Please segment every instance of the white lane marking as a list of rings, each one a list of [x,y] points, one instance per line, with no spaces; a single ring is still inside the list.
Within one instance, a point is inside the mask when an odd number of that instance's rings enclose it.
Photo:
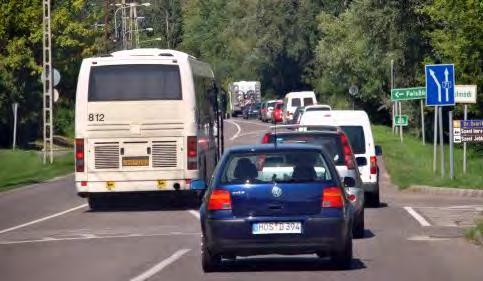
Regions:
[[[268,124],[262,123],[249,121],[245,120],[237,120],[238,122],[243,123],[256,125],[268,128],[271,126]]]
[[[241,131],[241,127],[235,122],[230,120],[224,120],[227,122],[236,126],[237,130],[237,132],[228,140],[232,141],[237,138]]]
[[[180,258],[191,250],[192,249],[180,249],[173,254],[169,257],[163,260],[151,268],[139,275],[129,280],[132,281],[143,281],[148,279],[153,276],[157,273],[162,270],[166,267]]]
[[[431,224],[423,217],[418,213],[411,207],[406,206],[406,207],[403,208],[415,219],[421,224],[421,226],[425,227],[426,226],[431,226]]]
[[[35,220],[19,225],[9,228],[1,230],[0,229],[0,234],[1,234],[15,230],[31,225],[41,222],[60,216],[74,211],[80,209],[87,207],[87,204],[83,204],[78,206],[77,206],[67,210],[48,216]]]
[[[200,215],[198,211],[193,210],[189,210],[189,214],[190,213],[197,218],[200,219]]]
[[[134,238],[166,236],[175,236],[188,235],[198,236],[202,234],[198,232],[196,233],[169,232],[171,233],[153,234],[134,234],[118,235],[100,236],[92,234],[90,235],[86,235],[84,234],[78,237],[58,238],[49,237],[45,237],[41,239],[26,240],[8,241],[0,241],[0,245],[22,244],[35,243],[46,242],[69,241],[83,240],[102,239],[125,238]]]
[[[426,236],[413,236],[408,238],[407,239],[407,240],[412,241],[444,241],[451,240],[448,238],[441,238]]]
[[[259,134],[265,132],[267,132],[267,130],[257,130],[255,131],[254,131],[246,133],[241,134],[237,137],[247,136],[248,135]]]

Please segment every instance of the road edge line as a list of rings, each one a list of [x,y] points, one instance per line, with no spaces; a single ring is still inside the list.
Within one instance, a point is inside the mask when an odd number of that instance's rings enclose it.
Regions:
[[[431,224],[421,215],[417,212],[411,207],[407,206],[406,206],[404,207],[403,207],[419,224],[424,227],[429,226],[431,226]]]
[[[180,249],[167,258],[163,260],[139,275],[129,280],[132,281],[143,281],[148,279],[155,275],[155,274],[159,272],[169,265],[177,260],[190,251],[192,250],[190,249]]]
[[[64,211],[59,212],[48,216],[31,221],[23,224],[12,227],[6,229],[0,230],[0,234],[1,234],[15,230],[31,225],[48,220],[65,214],[69,213],[73,211],[87,207],[87,204],[84,204],[77,206]]]

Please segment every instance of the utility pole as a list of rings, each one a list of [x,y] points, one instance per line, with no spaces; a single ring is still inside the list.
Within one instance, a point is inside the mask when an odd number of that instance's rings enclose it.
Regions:
[[[43,107],[43,163],[47,164],[47,154],[49,151],[49,158],[51,165],[53,162],[53,111],[52,107],[53,103],[52,97],[53,89],[53,76],[51,38],[51,5],[50,0],[42,0],[43,10],[43,50],[42,54],[43,60],[43,97],[42,101]]]
[[[122,6],[121,13],[122,21],[121,28],[122,44],[122,48],[123,50],[127,49],[127,44],[126,31],[127,27],[126,16],[126,10],[125,8],[126,4],[126,0],[122,0]]]
[[[106,45],[106,50],[107,48],[107,43],[109,39],[108,36],[108,26],[109,16],[108,18],[109,10],[109,6],[110,2],[109,0],[105,0],[104,3],[104,34]]]
[[[133,18],[132,18],[134,25],[135,48],[139,48],[139,29],[137,13],[137,5],[133,5],[135,6],[132,6],[133,12]]]

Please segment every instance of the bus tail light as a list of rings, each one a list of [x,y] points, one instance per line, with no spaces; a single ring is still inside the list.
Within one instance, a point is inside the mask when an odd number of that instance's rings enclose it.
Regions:
[[[225,190],[219,189],[214,189],[210,196],[208,203],[208,210],[229,210],[232,208],[231,203],[231,199],[230,192]]]
[[[342,133],[340,135],[343,148],[344,158],[347,169],[352,170],[350,169],[355,169],[355,165],[353,159],[353,155],[352,150],[347,137],[346,134]]]
[[[188,170],[196,170],[198,167],[197,152],[197,137],[195,136],[188,136],[187,139],[187,148],[188,146],[187,153],[187,166]]]
[[[322,204],[321,204],[323,208],[341,208],[344,206],[344,202],[341,188],[335,187],[325,187],[323,191],[322,200]]]
[[[85,162],[84,143],[84,139],[76,139],[75,142],[75,156],[76,172],[84,172],[85,166]]]
[[[377,175],[377,157],[375,156],[371,156],[370,159],[370,173],[375,175],[376,173]]]

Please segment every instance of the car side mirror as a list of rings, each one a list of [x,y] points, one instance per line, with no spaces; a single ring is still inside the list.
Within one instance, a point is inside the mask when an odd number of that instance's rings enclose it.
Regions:
[[[190,185],[190,189],[193,190],[203,190],[207,188],[207,184],[202,180],[192,180]]]
[[[356,157],[356,162],[358,166],[366,166],[367,164],[367,158],[365,157]]]
[[[344,187],[355,187],[356,185],[355,179],[351,177],[344,177],[343,181]]]
[[[382,154],[382,147],[379,145],[375,145],[375,152],[376,156],[381,156]]]

